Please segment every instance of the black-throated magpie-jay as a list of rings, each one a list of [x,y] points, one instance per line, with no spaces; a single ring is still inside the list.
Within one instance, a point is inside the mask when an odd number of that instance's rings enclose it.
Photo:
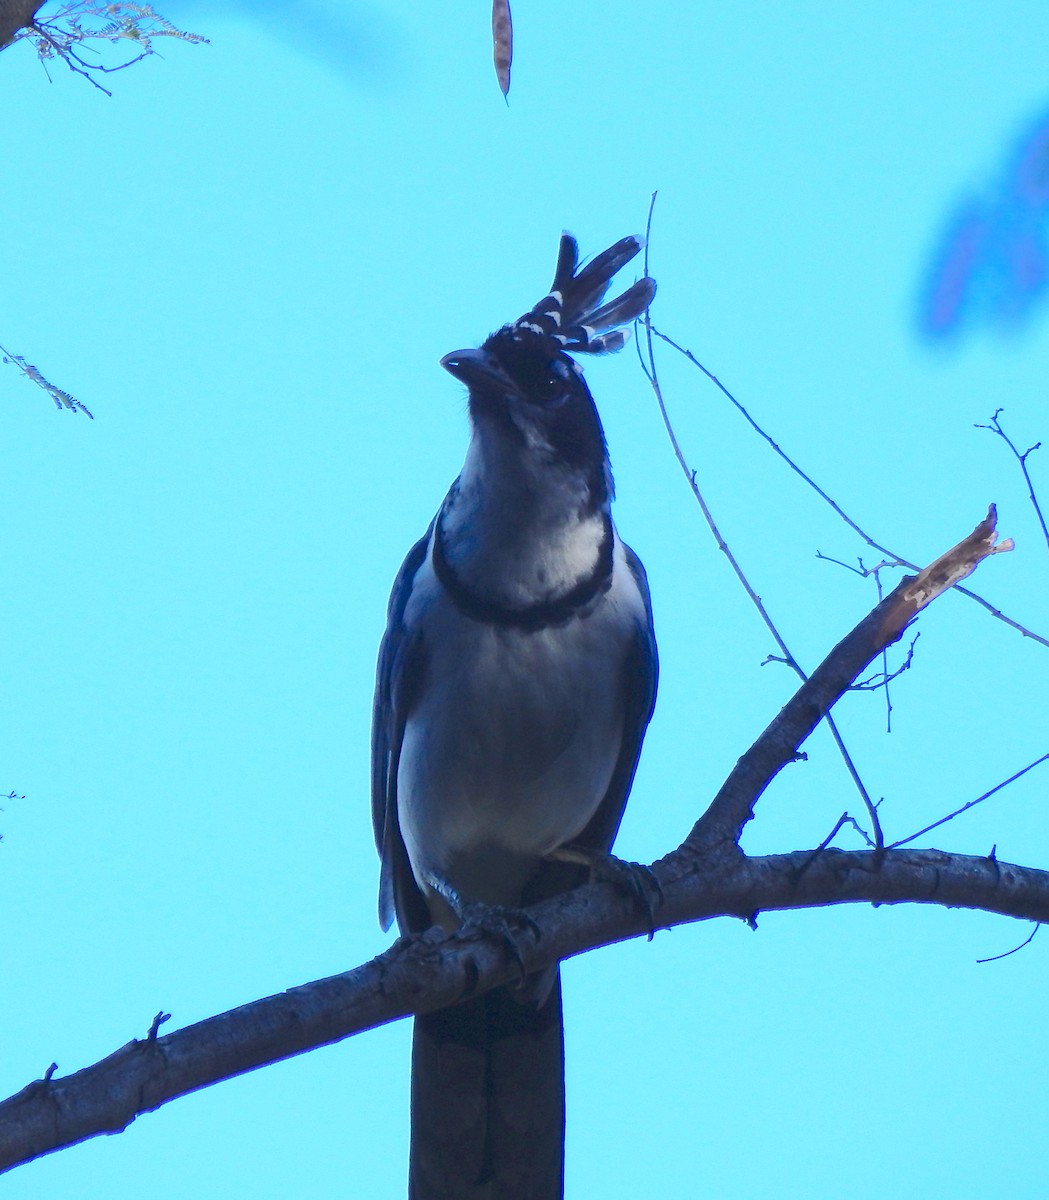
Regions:
[[[436,924],[453,930],[483,914],[519,908],[570,887],[582,877],[566,860],[606,856],[617,832],[655,700],[657,659],[646,575],[640,561],[619,537],[610,515],[613,486],[603,431],[590,391],[572,354],[612,352],[627,340],[622,328],[648,308],[656,285],[645,276],[614,300],[602,304],[610,280],[642,247],[640,238],[626,237],[579,269],[576,240],[564,234],[551,291],[526,314],[488,337],[480,348],[447,354],[441,364],[467,386],[472,434],[464,465],[424,537],[411,549],[394,584],[378,667],[373,726],[373,819],[381,859],[380,920],[412,933]],[[563,1194],[564,1083],[560,980],[555,969],[415,1020],[409,1196],[414,1200],[558,1200]]]

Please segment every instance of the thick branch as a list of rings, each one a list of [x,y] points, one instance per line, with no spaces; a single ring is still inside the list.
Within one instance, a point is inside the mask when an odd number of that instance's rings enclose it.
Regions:
[[[894,903],[913,902],[965,907],[1049,922],[1049,873],[981,858],[957,856],[933,850],[815,851],[748,859],[738,847],[738,836],[762,790],[791,759],[817,722],[883,647],[895,640],[920,609],[967,574],[995,548],[993,507],[971,536],[893,592],[840,643],[747,752],[685,843],[655,866],[664,897],[657,917],[661,927],[728,915],[752,919],[758,911],[854,902]],[[164,1036],[133,1041],[100,1062],[66,1078],[39,1080],[0,1105],[0,1171],[97,1134],[119,1132],[138,1116],[188,1092],[403,1016],[440,1008],[516,977],[519,968],[498,939],[445,937],[434,929],[418,938],[400,940],[382,956],[350,972],[266,998]],[[590,885],[530,910],[542,937],[519,950],[528,971],[608,943],[649,932],[635,902],[609,885]]]
[[[0,0],[0,49],[6,47],[13,39],[18,30],[31,24],[37,12],[43,5],[41,0]]]
[[[415,1012],[432,1010],[516,977],[517,969],[501,945],[461,937],[443,938],[433,931],[421,937],[397,942],[387,953],[352,971],[251,1003],[162,1037],[132,1041],[102,1061],[66,1078],[36,1081],[0,1105],[0,1171],[94,1135],[122,1131],[134,1118],[186,1093]],[[912,902],[965,907],[1049,922],[1049,873],[999,862],[932,851],[824,851],[751,858],[740,855],[711,862],[683,847],[657,868],[665,886],[660,927],[729,915],[751,920],[761,911],[853,902],[895,903]],[[521,949],[528,970],[648,931],[634,904],[608,884],[586,886],[529,911],[542,931],[541,941]]]

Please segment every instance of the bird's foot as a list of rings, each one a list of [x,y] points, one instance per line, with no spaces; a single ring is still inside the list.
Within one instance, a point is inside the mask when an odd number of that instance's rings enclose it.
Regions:
[[[591,882],[607,882],[625,892],[645,915],[649,926],[649,941],[655,934],[655,911],[663,902],[663,892],[657,877],[649,866],[621,859],[609,853],[572,846],[565,846],[547,856],[552,860],[577,864],[588,868]]]
[[[467,902],[462,904],[457,913],[461,921],[460,934],[499,940],[520,971],[519,985],[523,985],[528,976],[521,949],[521,937],[529,935],[537,942],[540,936],[539,926],[524,911],[515,908],[478,902]]]
[[[500,942],[519,969],[522,983],[527,975],[521,949],[521,938],[530,935],[536,942],[540,938],[539,926],[523,910],[513,907],[466,900],[445,880],[434,877],[426,881],[447,904],[458,923],[457,933],[462,936],[478,938],[491,938]]]

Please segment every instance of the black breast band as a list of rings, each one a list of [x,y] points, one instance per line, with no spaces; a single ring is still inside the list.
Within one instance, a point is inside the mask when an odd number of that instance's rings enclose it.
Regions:
[[[433,541],[433,564],[438,579],[460,611],[471,619],[504,627],[532,631],[563,624],[611,586],[613,562],[613,540],[611,519],[605,514],[603,534],[594,570],[561,596],[522,607],[513,607],[486,599],[468,587],[454,570],[445,552],[441,513],[435,523]]]

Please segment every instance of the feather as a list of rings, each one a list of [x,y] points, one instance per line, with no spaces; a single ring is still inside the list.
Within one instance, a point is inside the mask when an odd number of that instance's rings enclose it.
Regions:
[[[571,234],[562,233],[551,291],[529,311],[508,327],[511,333],[524,331],[551,338],[567,351],[598,354],[613,352],[626,344],[629,334],[617,328],[636,320],[650,305],[656,290],[655,281],[645,275],[612,301],[602,303],[613,277],[642,250],[645,240],[633,235],[621,239],[579,269],[577,241]]]

